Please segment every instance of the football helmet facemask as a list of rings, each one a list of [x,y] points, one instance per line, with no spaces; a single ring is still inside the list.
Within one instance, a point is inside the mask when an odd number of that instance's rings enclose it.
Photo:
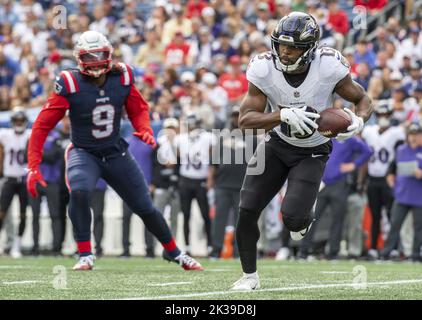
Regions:
[[[98,78],[103,74],[107,73],[112,68],[112,57],[113,47],[104,35],[95,31],[86,31],[80,36],[74,49],[74,57],[76,58],[80,72],[86,75]]]

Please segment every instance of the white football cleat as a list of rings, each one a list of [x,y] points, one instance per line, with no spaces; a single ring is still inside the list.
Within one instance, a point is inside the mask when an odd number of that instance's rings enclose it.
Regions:
[[[260,289],[260,285],[259,278],[257,274],[250,275],[246,275],[244,274],[240,279],[233,284],[230,290],[237,291],[251,291],[255,290]]]
[[[21,248],[21,239],[23,239],[19,236],[16,236],[14,239],[12,247],[10,252],[10,256],[14,259],[18,259],[22,257]]]
[[[275,257],[275,260],[278,261],[284,261],[288,260],[289,256],[290,256],[290,252],[289,248],[285,247],[281,247],[278,251]]]
[[[13,259],[17,259],[22,258],[22,254],[20,250],[21,249],[13,248],[12,249],[10,252],[10,255]]]
[[[92,270],[94,266],[94,262],[95,258],[94,255],[90,255],[86,256],[80,257],[78,261],[73,268],[73,270],[77,271],[86,270]]]
[[[290,231],[290,235],[293,241],[299,241],[303,239],[309,231],[313,223],[313,220],[308,227],[297,232]]]

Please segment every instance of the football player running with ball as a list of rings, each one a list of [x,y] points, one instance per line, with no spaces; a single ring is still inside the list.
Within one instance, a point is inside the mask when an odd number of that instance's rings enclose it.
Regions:
[[[371,101],[362,87],[351,79],[348,63],[338,51],[327,47],[318,48],[320,32],[317,22],[311,15],[298,12],[293,12],[281,19],[271,34],[272,50],[254,57],[250,62],[247,72],[249,87],[247,94],[241,104],[239,122],[242,129],[264,129],[268,131],[265,142],[261,143],[248,167],[259,161],[260,154],[266,158],[264,172],[259,175],[252,174],[252,170],[247,170],[240,195],[239,215],[236,232],[243,275],[233,286],[232,290],[254,290],[260,287],[257,271],[257,243],[259,236],[258,219],[262,210],[280,189],[287,178],[288,186],[281,208],[284,226],[289,230],[293,240],[300,240],[306,235],[313,222],[312,209],[315,202],[325,166],[332,148],[331,140],[318,133],[315,120],[320,117],[318,113],[332,106],[334,93],[355,104],[356,114],[349,109],[345,109],[351,117],[351,125],[347,128],[347,132],[337,135],[336,139],[343,140],[359,133],[372,112]],[[268,103],[272,112],[264,113]]]
[[[186,270],[203,270],[202,266],[192,258],[179,250],[162,215],[153,205],[141,170],[131,154],[127,149],[128,143],[119,136],[120,121],[124,108],[135,130],[134,135],[146,143],[156,147],[149,119],[149,106],[133,83],[133,74],[130,67],[122,63],[112,65],[112,46],[103,34],[93,31],[87,31],[81,35],[74,49],[74,55],[78,63],[78,69],[62,71],[55,84],[55,92],[51,95],[34,123],[28,149],[28,162],[29,172],[27,180],[27,187],[30,194],[35,198],[37,183],[46,186],[39,167],[42,159],[43,146],[48,134],[64,116],[68,109],[71,123],[71,143],[66,152],[66,173],[67,183],[70,193],[69,216],[72,222],[80,258],[73,270],[89,270],[93,268],[94,258],[91,248],[91,223],[90,196],[101,176],[143,221],[148,230],[157,237],[165,249],[163,255],[165,259],[178,263]]]

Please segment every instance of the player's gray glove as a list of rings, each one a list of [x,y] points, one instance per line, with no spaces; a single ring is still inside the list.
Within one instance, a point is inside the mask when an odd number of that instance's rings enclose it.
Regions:
[[[363,129],[364,125],[364,121],[363,118],[358,116],[348,108],[345,108],[344,111],[346,111],[350,116],[352,120],[352,124],[347,128],[348,131],[344,133],[341,133],[336,136],[337,141],[343,141],[350,138],[355,135],[359,133]]]
[[[314,120],[320,117],[320,115],[316,113],[306,111],[307,105],[299,108],[284,108],[280,110],[280,117],[281,121],[286,123],[296,130],[300,135],[308,134],[312,134],[312,128],[317,129],[318,126]]]

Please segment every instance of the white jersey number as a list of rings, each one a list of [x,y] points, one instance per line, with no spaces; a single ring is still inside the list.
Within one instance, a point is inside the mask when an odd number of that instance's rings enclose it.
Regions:
[[[115,108],[109,104],[101,105],[94,108],[92,114],[92,118],[93,124],[97,127],[91,131],[95,138],[100,139],[105,138],[111,135],[113,131],[113,127],[115,114]]]

